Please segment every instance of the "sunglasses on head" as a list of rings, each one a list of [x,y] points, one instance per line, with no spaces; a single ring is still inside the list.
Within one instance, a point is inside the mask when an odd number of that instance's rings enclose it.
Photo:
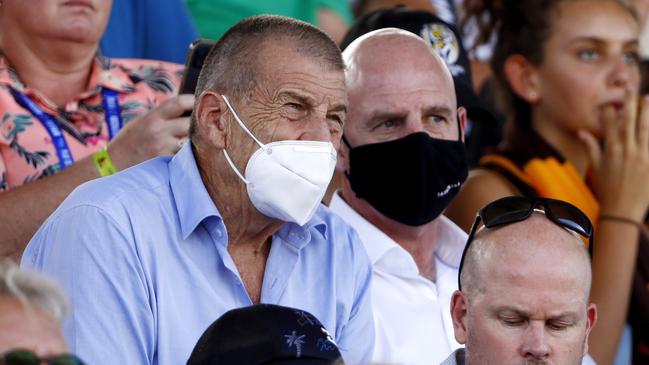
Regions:
[[[0,356],[0,364],[5,365],[39,365],[43,364],[54,365],[85,365],[84,362],[74,355],[68,354],[62,354],[49,357],[39,357],[33,351],[19,349],[17,350],[13,350]]]
[[[458,275],[458,287],[461,291],[461,286],[460,277],[467,252],[472,242],[481,221],[486,228],[492,228],[522,221],[527,219],[536,211],[543,211],[546,217],[556,224],[579,234],[589,240],[588,249],[591,258],[593,254],[593,227],[591,222],[587,216],[580,210],[576,207],[566,202],[554,199],[535,197],[511,196],[502,198],[488,204],[479,211],[475,219],[470,232],[461,258]],[[540,210],[541,206],[544,210]]]

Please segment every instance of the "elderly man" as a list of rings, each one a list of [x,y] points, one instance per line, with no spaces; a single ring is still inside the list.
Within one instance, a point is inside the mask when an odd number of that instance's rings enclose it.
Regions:
[[[172,158],[157,158],[110,177],[84,185],[72,194],[40,229],[27,248],[22,264],[39,268],[56,276],[71,293],[75,310],[71,319],[64,324],[64,331],[72,347],[92,364],[180,364],[186,361],[194,345],[207,326],[230,309],[260,303],[280,304],[305,310],[316,316],[334,337],[345,360],[351,364],[367,363],[372,350],[374,336],[368,286],[372,271],[365,252],[356,234],[347,224],[319,204],[333,172],[347,106],[342,58],[337,47],[324,33],[305,23],[281,17],[262,16],[246,19],[227,32],[211,50],[199,78],[190,132],[190,141]]]
[[[48,364],[59,364],[82,365],[81,361],[73,355],[67,354],[67,347],[60,327],[60,323],[67,310],[67,303],[61,288],[51,280],[35,273],[20,271],[16,264],[7,260],[0,263],[0,364],[40,364],[49,359]]]
[[[593,234],[587,217],[575,207],[560,201],[539,198],[507,197],[494,202],[483,208],[473,227],[464,257],[460,277],[461,290],[454,293],[451,307],[456,340],[466,345],[466,349],[457,350],[442,365],[465,364],[499,364],[503,365],[527,363],[574,365],[580,364],[588,348],[588,336],[597,319],[596,306],[589,302],[591,275],[590,260],[582,238],[574,232],[588,236]],[[477,231],[481,221],[486,227]]]
[[[453,338],[452,321],[448,310],[452,293],[456,289],[457,271],[467,234],[440,214],[467,176],[464,145],[461,137],[466,118],[464,108],[457,108],[452,77],[442,59],[418,36],[403,30],[388,28],[366,34],[349,45],[343,54],[347,69],[346,77],[350,106],[337,168],[346,175],[341,191],[334,195],[330,207],[358,231],[373,264],[372,300],[377,334],[374,361],[387,363],[420,364],[439,363],[460,345]]]

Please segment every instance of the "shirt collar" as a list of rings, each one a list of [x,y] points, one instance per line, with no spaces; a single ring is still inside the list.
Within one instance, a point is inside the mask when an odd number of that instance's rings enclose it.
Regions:
[[[171,191],[178,210],[182,235],[185,240],[205,218],[216,217],[222,221],[222,217],[206,189],[199,172],[190,142],[184,144],[177,154],[173,157],[169,163]],[[327,224],[323,217],[325,207],[319,206],[312,219],[303,226],[292,223],[285,223],[276,234],[286,242],[299,250],[311,241],[311,230],[314,229],[326,239],[328,238]]]
[[[218,210],[208,193],[201,178],[192,149],[192,142],[185,143],[178,153],[173,157],[169,163],[170,184],[173,196],[178,212],[183,240],[187,238],[203,220],[209,217],[216,217],[222,220]]]
[[[113,66],[108,58],[98,55],[94,58],[88,84],[84,92],[80,96],[80,100],[101,91],[103,87],[119,92],[128,93],[134,91],[135,87],[133,82],[126,71],[118,66]],[[19,78],[15,71],[8,62],[4,55],[0,50],[0,84],[4,84],[9,86],[16,90],[26,94],[33,93],[39,93],[35,90],[31,90],[25,86]]]
[[[438,259],[446,265],[455,269],[458,269],[468,236],[461,228],[444,215],[440,215],[439,220],[437,233],[435,254]]]
[[[369,222],[359,214],[341,198],[338,190],[333,195],[330,205],[331,209],[340,216],[357,231],[366,249],[372,265],[376,265],[388,252],[396,250],[403,249],[391,238]]]
[[[314,228],[326,241],[328,238],[328,226],[323,217],[325,207],[319,206],[316,212],[312,218],[302,226],[289,222],[285,223],[276,234],[276,235],[299,251],[301,249],[313,240],[311,234]]]
[[[356,229],[365,247],[372,264],[375,265],[389,254],[407,255],[411,260],[398,260],[402,262],[412,262],[416,270],[416,265],[411,255],[396,242],[360,215],[341,198],[338,191],[333,195],[330,207],[346,221]],[[435,256],[442,263],[451,268],[458,269],[464,247],[468,235],[459,227],[446,217],[442,215],[438,219],[438,228],[436,240]]]

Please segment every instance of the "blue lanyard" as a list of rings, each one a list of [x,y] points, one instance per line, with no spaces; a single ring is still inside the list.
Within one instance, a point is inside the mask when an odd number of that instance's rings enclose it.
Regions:
[[[57,121],[50,115],[41,110],[30,98],[14,89],[10,87],[10,92],[19,104],[28,109],[31,114],[38,119],[47,130],[55,147],[60,164],[60,168],[63,169],[73,164],[74,160],[66,140],[60,127]],[[108,126],[109,140],[113,139],[122,126],[122,120],[119,107],[118,95],[115,91],[103,88],[102,93],[103,98],[102,103],[104,108],[106,121]]]
[[[102,93],[103,97],[102,102],[104,109],[105,113],[105,117],[108,127],[109,137],[111,141],[122,127],[122,120],[120,111],[119,106],[118,94],[114,91],[109,89],[103,88]]]

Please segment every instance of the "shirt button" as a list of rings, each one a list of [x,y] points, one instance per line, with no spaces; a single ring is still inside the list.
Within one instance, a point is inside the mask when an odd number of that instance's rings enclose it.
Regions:
[[[222,235],[222,231],[218,229],[216,231],[217,238],[218,237],[220,238]]]

